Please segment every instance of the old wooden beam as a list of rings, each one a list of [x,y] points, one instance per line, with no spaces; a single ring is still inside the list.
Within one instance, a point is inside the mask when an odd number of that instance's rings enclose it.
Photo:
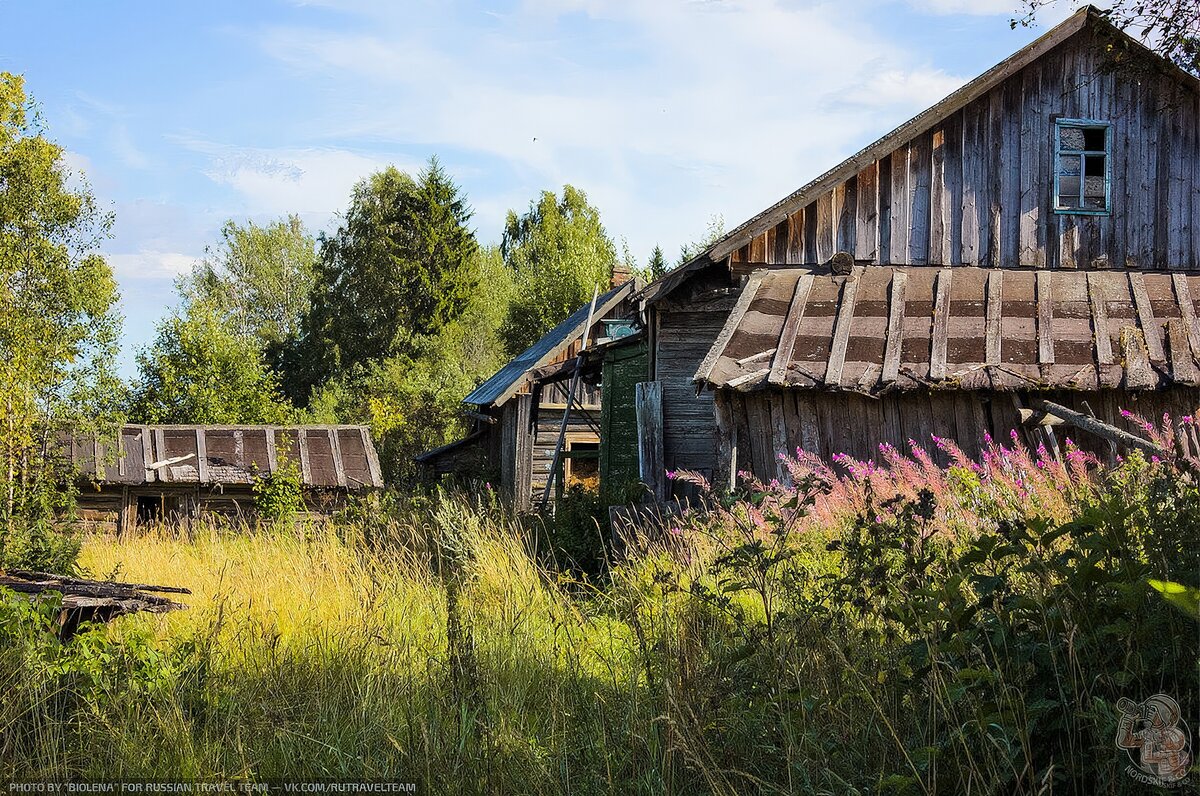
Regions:
[[[1156,455],[1164,454],[1164,450],[1154,443],[1092,417],[1047,400],[1034,401],[1035,407],[1060,418],[1066,423],[1119,445]]]
[[[880,380],[887,385],[897,380],[902,350],[905,315],[907,273],[900,270],[893,270],[890,289],[889,314],[883,366]]]
[[[1182,319],[1173,318],[1168,321],[1167,327],[1171,366],[1171,375],[1174,382],[1192,386],[1196,385],[1198,381],[1197,369],[1188,339],[1187,332]]]
[[[472,410],[463,410],[463,415],[488,425],[494,425],[499,421],[495,417],[479,412]]]
[[[859,266],[854,268],[850,276],[846,278],[842,287],[841,300],[833,334],[831,350],[824,379],[826,386],[839,386],[846,355],[855,309],[858,287],[863,275],[864,268]]]
[[[359,427],[359,432],[362,446],[367,459],[368,467],[373,486],[379,487],[383,485],[380,464],[378,460],[378,455],[371,443],[366,427]]]
[[[1099,283],[1100,277],[1089,271],[1086,276],[1090,307],[1092,316],[1094,344],[1098,364],[1102,366],[1112,364],[1114,359],[1109,331],[1109,325],[1107,311],[1107,302]]]
[[[739,389],[744,386],[760,380],[769,374],[769,369],[764,368],[748,373],[743,374],[728,381],[724,386],[730,389]]]
[[[305,429],[301,427],[296,429],[300,463],[300,467],[302,483],[308,485],[313,485],[307,437]]]
[[[1053,303],[1052,286],[1053,272],[1043,269],[1037,272],[1036,284],[1038,351],[1038,358],[1039,364],[1053,364],[1055,360],[1053,329]]]
[[[1190,290],[1189,281],[1187,275],[1177,272],[1172,274],[1172,282],[1190,346],[1194,355],[1200,355],[1200,329],[1195,312],[1194,302]]]
[[[269,427],[264,429],[267,452],[267,470],[268,474],[274,473],[278,468],[278,461],[276,443],[276,429]]]
[[[157,475],[150,466],[154,460],[152,436],[148,426],[143,425],[138,427],[140,440],[142,445],[144,476],[145,482],[152,482],[156,479]]]
[[[1143,274],[1139,272],[1130,272],[1128,276],[1136,307],[1138,318],[1141,325],[1146,351],[1151,361],[1162,362],[1166,360],[1161,335],[1161,330],[1154,315],[1153,308],[1145,287]]]
[[[744,316],[752,303],[767,272],[759,271],[750,276],[726,322],[711,348],[694,375],[694,381],[699,382],[707,381],[729,342],[732,338]]]
[[[1002,341],[1003,270],[993,270],[988,273],[986,288],[985,351],[985,363],[991,365],[995,365],[1001,363]]]
[[[195,431],[195,436],[197,451],[197,471],[199,483],[204,484],[209,483],[208,460],[206,449],[206,437],[204,428],[197,428]]]
[[[1123,352],[1125,365],[1125,388],[1130,389],[1148,389],[1157,385],[1157,379],[1148,359],[1142,331],[1132,326],[1124,326],[1121,331],[1120,340]]]
[[[165,434],[163,429],[161,427],[154,429],[153,435],[155,448],[155,460],[161,460],[166,458]],[[170,472],[166,471],[158,474],[158,480],[163,481],[170,481],[174,480],[171,476]]]
[[[343,462],[340,445],[336,430],[332,427],[326,430],[334,464],[336,482],[339,487],[345,487],[347,484],[347,478]]]
[[[948,327],[950,312],[950,300],[953,269],[944,267],[937,273],[931,337],[929,377],[935,380],[942,380],[946,378],[946,370],[948,335]]]
[[[794,353],[794,348],[799,328],[802,321],[814,278],[811,273],[806,273],[797,280],[791,301],[778,340],[775,355],[771,365],[768,380],[770,384],[780,386],[786,384],[787,371]]]

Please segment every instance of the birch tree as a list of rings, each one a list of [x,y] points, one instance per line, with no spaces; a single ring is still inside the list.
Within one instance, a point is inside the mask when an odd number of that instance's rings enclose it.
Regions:
[[[111,216],[102,211],[81,177],[68,172],[62,148],[48,139],[35,108],[25,95],[23,77],[0,72],[0,497],[0,567],[8,560],[35,564],[50,543],[47,529],[53,524],[62,494],[60,478],[49,471],[51,444],[59,427],[81,429],[111,416],[119,386],[110,368],[116,349],[120,320],[115,308],[118,296],[115,278],[97,248],[110,232]]]

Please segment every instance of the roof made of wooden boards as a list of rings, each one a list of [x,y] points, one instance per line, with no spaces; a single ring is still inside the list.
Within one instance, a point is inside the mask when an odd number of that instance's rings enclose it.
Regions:
[[[105,441],[93,435],[77,435],[64,441],[69,458],[83,474],[102,484],[137,485],[149,484],[250,485],[258,478],[278,471],[290,461],[298,468],[303,486],[354,490],[383,485],[378,456],[366,426],[231,426],[125,425],[120,431],[120,452],[112,456]]]
[[[1200,326],[1197,322],[1200,275],[1166,272],[859,266],[842,276],[825,269],[766,269],[754,271],[721,333],[694,378],[713,388],[749,390],[769,387],[845,391],[872,394],[894,390],[939,389],[986,390],[1050,389],[1089,390],[1116,388],[1140,390],[1199,384]]]
[[[550,363],[584,335],[590,310],[594,326],[623,301],[643,286],[639,279],[632,279],[598,296],[593,310],[590,301],[578,308],[531,346],[508,363],[464,398],[462,403],[486,407],[503,404],[516,394],[532,380],[533,371]]]

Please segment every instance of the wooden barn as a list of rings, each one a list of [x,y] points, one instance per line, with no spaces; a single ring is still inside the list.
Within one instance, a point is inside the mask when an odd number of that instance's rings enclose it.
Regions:
[[[593,344],[627,332],[628,319],[635,309],[630,299],[643,285],[638,279],[630,279],[597,296],[595,304],[584,304],[463,399],[466,415],[473,420],[473,430],[463,439],[420,455],[417,459],[431,474],[457,473],[490,480],[521,511],[528,511],[540,502],[552,467],[565,413],[567,418],[560,460],[559,483],[575,480],[595,481],[599,474],[601,391],[597,384],[578,383],[571,412],[567,413],[568,382],[540,379],[541,374],[576,360],[586,340]]]
[[[1022,425],[1020,409],[1051,404],[1122,427],[1121,408],[1152,416],[1188,413],[1198,404],[1200,264],[1200,80],[1154,56],[1087,7],[999,65],[729,233],[696,259],[647,287],[639,297],[648,339],[647,379],[661,383],[664,467],[697,470],[725,486],[740,468],[768,478],[780,473],[776,453],[802,447],[817,453],[874,457],[879,445],[944,435],[974,453],[984,431],[1001,438]],[[1044,426],[1023,430],[1036,443],[1056,443]],[[1090,446],[1086,432],[1071,430],[1071,437]]]
[[[383,486],[377,453],[365,426],[238,426],[126,425],[120,431],[120,449],[115,451],[94,436],[77,436],[63,441],[65,451],[81,477],[78,511],[85,522],[118,532],[152,522],[185,523],[202,516],[252,517],[254,513],[253,485],[257,479],[272,474],[291,462],[299,471],[305,508],[312,513],[326,513],[342,506],[349,494]]]

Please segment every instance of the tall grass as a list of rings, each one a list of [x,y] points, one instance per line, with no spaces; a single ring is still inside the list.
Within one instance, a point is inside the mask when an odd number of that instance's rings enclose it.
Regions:
[[[0,600],[0,779],[416,779],[428,793],[1124,793],[1144,787],[1121,773],[1128,761],[1111,744],[1116,698],[1170,690],[1195,715],[1197,627],[1155,596],[1146,578],[1194,580],[1200,493],[1177,463],[1132,460],[1111,471],[1075,456],[1062,466],[1023,448],[992,446],[982,463],[939,468],[917,448],[910,457],[889,451],[882,466],[843,461],[837,470],[805,457],[789,462],[791,484],[759,484],[627,542],[603,581],[580,580],[546,563],[535,534],[494,505],[451,495],[407,509],[388,502],[363,506],[334,525],[256,531],[209,526],[184,539],[167,532],[86,539],[80,564],[96,575],[190,587],[189,611],[123,618],[64,645],[44,630],[52,611]]]

